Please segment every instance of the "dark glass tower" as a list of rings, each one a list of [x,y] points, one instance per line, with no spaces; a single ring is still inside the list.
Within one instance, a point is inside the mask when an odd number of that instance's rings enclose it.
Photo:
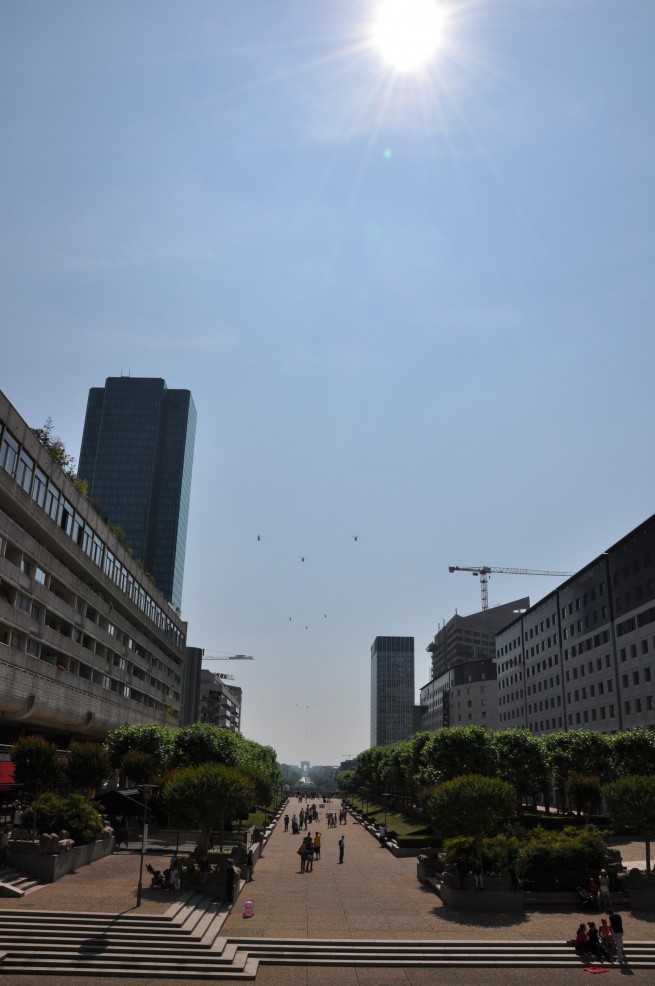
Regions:
[[[124,531],[135,558],[140,559],[160,589],[177,608],[181,605],[196,419],[196,412],[190,390],[168,390],[164,379],[120,377],[106,379],[105,387],[90,389],[79,461],[79,475],[88,481],[90,496],[97,501],[100,512]]]
[[[378,636],[371,647],[371,746],[383,745],[409,739],[413,732],[414,688],[414,637]]]

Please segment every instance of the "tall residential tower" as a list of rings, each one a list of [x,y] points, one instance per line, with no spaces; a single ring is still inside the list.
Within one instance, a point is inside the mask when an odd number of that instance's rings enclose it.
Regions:
[[[161,590],[177,609],[181,605],[196,418],[195,407],[189,390],[168,390],[164,380],[155,378],[109,377],[104,388],[92,388],[89,393],[78,472],[89,483],[89,493],[110,523],[123,529],[127,543]]]

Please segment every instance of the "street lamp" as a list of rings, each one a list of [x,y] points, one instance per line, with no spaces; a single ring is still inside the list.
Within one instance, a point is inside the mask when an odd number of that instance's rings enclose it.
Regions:
[[[384,799],[385,805],[385,813],[384,820],[385,830],[386,828],[387,821],[388,799],[390,796],[389,792],[385,792],[381,795]]]
[[[148,830],[147,818],[148,804],[148,800],[151,794],[157,789],[157,785],[149,784],[145,784],[140,786],[144,801],[144,807],[143,826],[142,845],[140,857],[139,882],[138,883],[136,907],[140,907],[142,898],[142,879],[144,860],[146,849]]]

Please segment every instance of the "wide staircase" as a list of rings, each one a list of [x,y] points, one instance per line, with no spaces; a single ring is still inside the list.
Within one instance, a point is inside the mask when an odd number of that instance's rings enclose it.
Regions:
[[[44,884],[34,877],[18,870],[10,865],[0,867],[0,898],[5,897],[22,897],[31,893],[43,886]]]
[[[492,967],[519,968],[581,968],[581,960],[567,943],[548,941],[501,941],[497,942],[291,939],[272,939],[220,936],[220,930],[228,908],[200,895],[189,895],[160,916],[134,914],[96,914],[44,911],[0,910],[0,974],[51,976],[102,976],[124,978],[255,979],[259,963],[277,966],[475,968]],[[655,942],[630,942],[626,952],[632,969],[655,969]]]

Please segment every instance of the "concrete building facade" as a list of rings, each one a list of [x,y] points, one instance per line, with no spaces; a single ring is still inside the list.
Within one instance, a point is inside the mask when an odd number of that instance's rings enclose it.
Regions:
[[[196,419],[195,407],[189,390],[169,390],[162,379],[119,377],[106,379],[105,387],[92,388],[89,393],[79,464],[79,475],[88,481],[90,495],[97,503],[100,511],[111,523],[122,528],[135,557],[140,559],[163,593],[177,609],[181,606]]]
[[[496,634],[516,613],[529,608],[529,597],[524,597],[506,604],[465,616],[457,614],[441,627],[427,649],[432,655],[432,679],[420,689],[421,729],[431,731],[454,725],[480,725],[494,730],[498,724],[498,710],[495,657],[496,651]]]
[[[378,636],[371,647],[371,746],[384,745],[409,738],[414,730],[414,637]]]
[[[240,732],[240,724],[242,697],[242,689],[237,686],[227,684],[223,675],[203,668],[200,673],[200,685],[198,715],[198,721],[211,723],[236,732]]]
[[[499,728],[524,727],[537,734],[580,728],[610,733],[640,726],[655,729],[655,517],[651,517],[497,634],[496,648],[499,703]]]
[[[179,719],[187,626],[49,454],[4,395],[0,394],[0,741],[9,742],[26,730],[48,733],[61,740],[71,736],[102,739],[111,728],[130,723],[178,724]]]

